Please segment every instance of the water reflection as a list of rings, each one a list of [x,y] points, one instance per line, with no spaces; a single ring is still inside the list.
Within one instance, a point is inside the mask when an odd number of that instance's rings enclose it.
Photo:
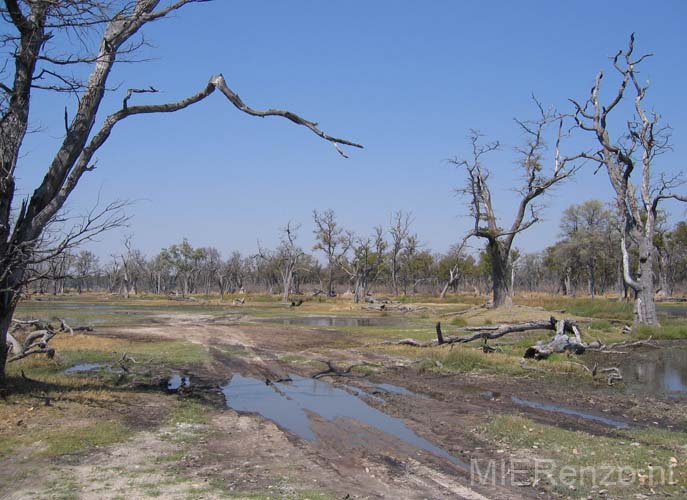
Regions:
[[[647,351],[641,359],[635,360],[629,364],[620,367],[626,385],[633,391],[655,394],[679,395],[687,393],[687,349],[677,349],[663,348],[651,352]]]
[[[459,467],[466,469],[467,465],[459,459],[423,438],[407,427],[401,419],[392,417],[368,405],[356,396],[323,381],[291,375],[292,383],[269,383],[237,374],[222,388],[228,406],[237,411],[256,412],[303,438],[311,441],[317,438],[310,425],[309,412],[314,413],[329,421],[342,417],[354,419],[392,435],[411,445],[448,460]]]

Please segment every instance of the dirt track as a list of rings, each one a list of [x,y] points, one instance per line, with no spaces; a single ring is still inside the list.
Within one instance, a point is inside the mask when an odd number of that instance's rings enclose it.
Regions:
[[[484,461],[501,457],[503,452],[479,437],[474,431],[487,417],[499,414],[523,414],[538,422],[600,435],[613,435],[616,431],[607,425],[578,417],[523,407],[513,403],[511,396],[557,402],[562,390],[566,391],[565,405],[636,425],[654,425],[659,420],[663,426],[683,426],[684,405],[662,404],[640,405],[638,401],[602,389],[592,392],[572,387],[551,387],[523,379],[514,380],[494,375],[457,374],[445,375],[420,372],[406,360],[368,352],[354,335],[304,328],[285,331],[280,327],[260,324],[234,325],[209,324],[205,318],[182,317],[163,325],[104,330],[99,334],[140,339],[170,338],[186,340],[203,345],[214,355],[215,362],[192,375],[198,386],[204,386],[218,409],[211,423],[213,438],[198,445],[193,453],[196,458],[189,470],[202,481],[218,481],[242,491],[253,491],[288,496],[273,490],[285,484],[307,486],[329,492],[338,498],[541,498],[542,491],[535,485],[471,485],[469,473],[430,453],[423,452],[374,428],[346,419],[330,421],[311,414],[310,426],[318,438],[314,441],[303,440],[256,414],[241,415],[223,407],[223,397],[217,388],[237,373],[263,380],[277,380],[293,373],[308,376],[319,369],[315,360],[331,359],[340,366],[363,362],[382,368],[365,377],[328,379],[332,383],[357,387],[373,397],[362,397],[367,404],[389,415],[400,418],[419,435],[469,464],[472,459]],[[381,393],[375,386],[384,381],[415,391],[416,395]],[[300,363],[288,363],[280,360],[285,356],[299,356]],[[241,356],[232,355],[230,351],[241,348]]]

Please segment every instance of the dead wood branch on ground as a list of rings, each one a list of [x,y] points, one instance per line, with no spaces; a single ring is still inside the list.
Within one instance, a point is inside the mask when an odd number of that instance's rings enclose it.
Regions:
[[[12,331],[7,333],[8,362],[13,362],[35,354],[45,353],[50,358],[54,357],[55,353],[55,349],[49,345],[49,341],[56,335],[61,332],[69,331],[73,335],[73,331],[93,331],[93,326],[88,326],[70,327],[64,320],[60,320],[60,328],[55,328],[49,323],[38,319],[25,321],[19,320],[11,320],[14,324]],[[27,333],[23,339],[18,335],[28,328],[33,328],[34,331]]]
[[[444,336],[441,330],[441,324],[437,323],[436,327],[437,339],[427,342],[423,342],[410,338],[400,340],[394,343],[400,345],[408,345],[416,347],[429,347],[446,344],[466,343],[481,339],[486,343],[487,340],[496,339],[511,333],[539,330],[555,330],[556,334],[549,343],[540,342],[526,350],[524,358],[544,359],[554,352],[570,351],[576,354],[581,354],[585,351],[587,346],[582,340],[580,331],[576,322],[570,319],[557,320],[552,317],[547,320],[539,320],[514,324],[505,324],[494,326],[464,327],[460,331],[473,332],[468,335],[462,336]],[[487,352],[492,349],[483,349]],[[566,335],[571,332],[573,336]]]
[[[355,377],[355,375],[351,373],[352,369],[366,363],[357,363],[350,366],[346,368],[342,368],[338,367],[330,360],[320,361],[327,365],[328,369],[320,371],[312,375],[311,378],[316,379],[325,376]]]

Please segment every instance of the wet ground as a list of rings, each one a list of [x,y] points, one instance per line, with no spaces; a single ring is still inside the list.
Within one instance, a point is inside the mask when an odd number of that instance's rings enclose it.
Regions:
[[[307,440],[316,440],[317,436],[311,427],[310,422],[313,415],[327,420],[336,424],[341,419],[351,419],[373,429],[374,432],[387,434],[396,438],[406,444],[445,459],[465,471],[469,470],[469,465],[418,435],[406,426],[401,419],[392,417],[366,403],[359,397],[323,381],[291,374],[288,381],[267,383],[258,379],[237,374],[222,389],[225,396],[227,406],[237,411],[257,413],[271,420],[281,427]],[[354,433],[347,436],[350,441],[360,440],[361,436]]]
[[[627,390],[632,393],[637,394],[664,395],[668,397],[687,397],[687,347],[647,350],[637,354],[631,362],[621,364],[621,370]]]
[[[517,376],[488,373],[446,373],[428,370],[407,357],[369,348],[380,339],[346,329],[425,325],[431,331],[431,323],[403,318],[308,315],[274,316],[243,324],[222,324],[216,315],[171,314],[145,326],[100,328],[91,335],[148,342],[164,339],[185,340],[201,346],[212,354],[213,363],[203,366],[179,366],[161,375],[159,386],[179,398],[196,397],[213,402],[212,438],[196,445],[194,471],[201,476],[206,473],[225,484],[240,480],[242,489],[262,495],[275,485],[274,479],[279,473],[301,482],[314,481],[334,498],[496,498],[549,498],[553,491],[535,483],[524,487],[509,483],[490,485],[472,484],[469,476],[471,461],[502,458],[505,445],[493,443],[483,434],[484,424],[497,416],[520,416],[540,424],[601,437],[618,437],[620,432],[636,429],[687,430],[685,387],[687,363],[685,342],[671,342],[666,349],[638,349],[621,356],[603,358],[604,365],[619,365],[625,380],[616,386],[575,376],[542,376],[524,371]],[[363,368],[341,377],[309,378],[323,368],[326,359],[341,367],[357,364]],[[107,363],[76,363],[64,371],[71,375],[108,370]],[[144,373],[145,359],[132,366],[134,373]],[[591,366],[594,357],[579,360]],[[284,493],[273,498],[297,498]],[[105,315],[119,309],[104,308]]]
[[[277,317],[264,319],[265,322],[287,325],[298,325],[318,327],[400,327],[406,326],[408,322],[401,318],[375,317],[359,317],[337,316],[297,316],[293,317]]]

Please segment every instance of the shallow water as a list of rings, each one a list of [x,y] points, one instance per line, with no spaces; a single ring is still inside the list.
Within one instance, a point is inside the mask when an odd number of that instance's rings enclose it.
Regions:
[[[262,381],[237,374],[222,388],[228,406],[237,411],[255,412],[273,421],[283,428],[307,440],[316,440],[317,437],[311,428],[308,412],[312,412],[329,421],[342,417],[354,419],[385,433],[392,435],[411,445],[448,460],[456,466],[467,469],[467,464],[418,435],[404,424],[402,420],[388,415],[370,406],[353,394],[322,381],[291,375],[292,383],[272,383],[268,385]]]
[[[575,416],[588,420],[599,422],[612,427],[626,429],[630,428],[630,425],[624,422],[593,414],[580,410],[570,408],[551,403],[533,401],[522,399],[516,396],[511,396],[511,400],[515,403],[521,406],[574,416]]]
[[[371,327],[394,326],[403,326],[407,324],[405,320],[397,318],[369,317],[370,318],[338,316],[296,316],[287,318],[280,317],[276,318],[269,318],[262,320],[264,321],[286,325],[300,325],[322,327]]]
[[[167,385],[167,390],[172,392],[177,391],[182,387],[190,387],[191,383],[190,376],[182,376],[178,374],[173,374],[169,379]]]
[[[363,390],[353,386],[343,385],[344,389],[350,392],[356,396],[361,397],[366,397],[371,399],[380,403],[384,403],[385,401],[384,399],[376,395],[373,395]]]
[[[104,368],[110,368],[109,366],[101,363],[81,363],[73,366],[64,370],[64,374],[69,374],[76,373],[92,371]]]
[[[663,306],[659,304],[657,307],[657,313],[668,317],[679,318],[687,318],[687,306],[683,305],[671,305]]]
[[[619,366],[626,386],[630,392],[672,396],[682,396],[687,395],[687,348],[676,349],[666,348],[643,352],[641,359],[633,359],[631,363]]]
[[[391,384],[381,383],[374,386],[386,392],[400,395],[404,395],[421,397],[425,397],[425,396],[415,393],[409,390],[402,387]]]

